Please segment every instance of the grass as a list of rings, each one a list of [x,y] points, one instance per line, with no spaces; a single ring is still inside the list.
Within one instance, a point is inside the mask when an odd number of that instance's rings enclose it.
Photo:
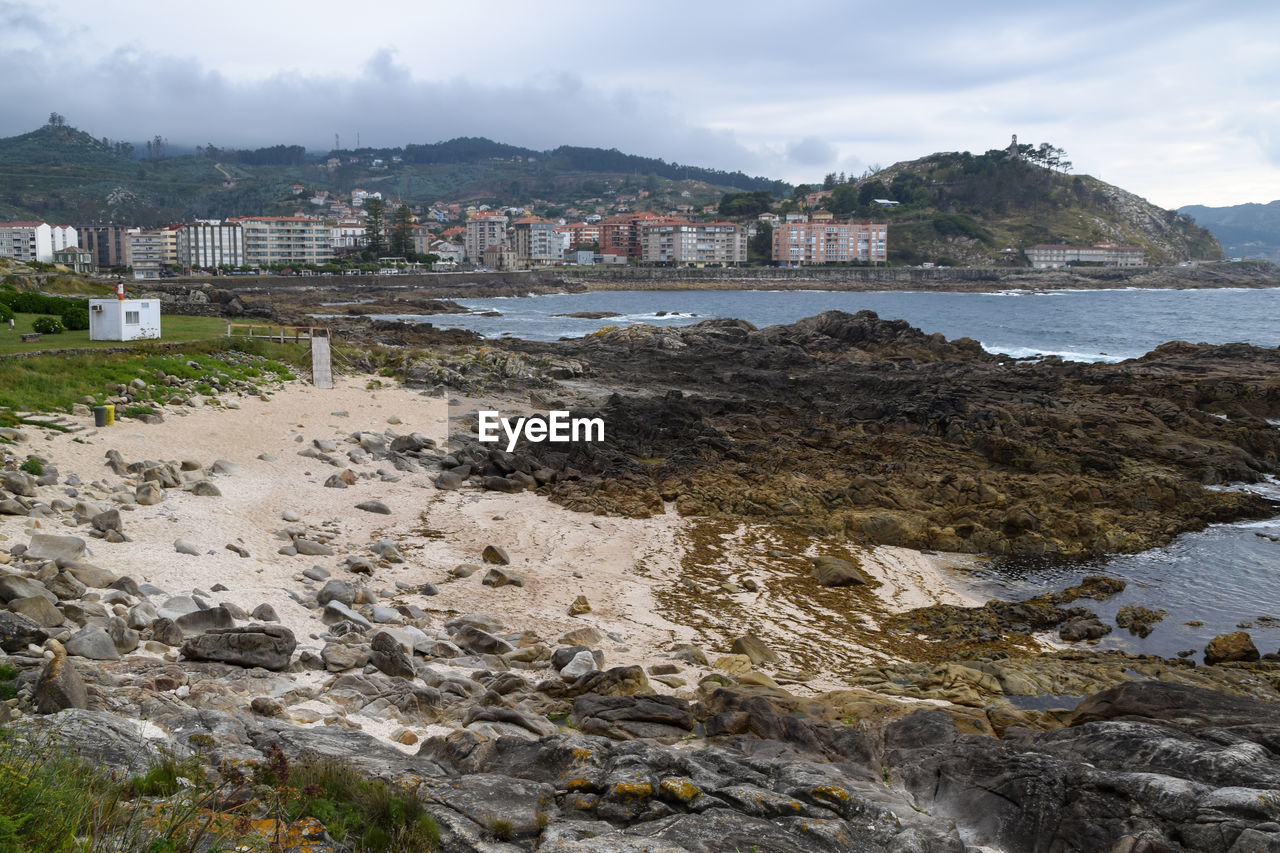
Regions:
[[[58,334],[42,336],[38,341],[24,343],[19,335],[32,332],[32,323],[43,314],[16,314],[14,330],[0,327],[0,356],[13,353],[24,353],[50,349],[86,348],[91,349],[127,346],[131,342],[111,341],[90,341],[88,330],[66,331]],[[162,343],[182,343],[215,339],[225,336],[227,323],[219,318],[196,317],[181,315],[164,315],[161,321]]]
[[[242,380],[257,386],[294,377],[310,356],[304,347],[263,341],[221,338],[210,341],[197,341],[177,351],[141,341],[128,352],[102,353],[87,350],[83,353],[38,355],[27,358],[0,358],[0,407],[28,411],[65,411],[86,396],[99,402],[115,393],[114,389],[140,377],[148,384],[145,389],[132,390],[135,407],[145,407],[150,402],[164,402],[177,391],[158,380],[167,375],[198,382],[200,394],[214,390],[206,380],[214,374],[227,380]]]
[[[317,819],[342,850],[352,853],[428,853],[440,849],[440,830],[417,796],[379,780],[362,778],[349,764],[333,760],[289,762],[277,748],[268,748],[268,763],[254,768],[251,778],[229,765],[215,771],[201,754],[180,761],[165,757],[142,774],[128,779],[113,778],[105,768],[91,766],[71,756],[58,735],[42,738],[0,729],[0,853],[102,853],[125,850],[152,853],[193,853],[203,851],[263,853],[299,848],[301,819]]]

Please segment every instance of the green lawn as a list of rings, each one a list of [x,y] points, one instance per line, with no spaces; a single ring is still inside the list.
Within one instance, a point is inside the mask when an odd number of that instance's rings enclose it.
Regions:
[[[40,314],[17,314],[14,330],[9,330],[6,323],[0,323],[0,355],[21,352],[32,352],[54,349],[119,347],[133,344],[144,345],[149,342],[89,341],[89,331],[67,331],[53,335],[44,335],[37,341],[25,343],[21,340],[20,334],[32,332],[31,324]],[[163,315],[161,321],[162,336],[158,343],[181,343],[212,339],[226,336],[226,321],[216,318],[176,315]]]

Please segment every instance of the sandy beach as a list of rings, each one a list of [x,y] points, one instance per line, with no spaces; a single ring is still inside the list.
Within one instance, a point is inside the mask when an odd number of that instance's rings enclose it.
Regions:
[[[229,396],[218,405],[171,406],[160,425],[124,421],[94,429],[91,419],[75,418],[86,430],[68,435],[31,428],[23,450],[54,462],[62,478],[75,473],[82,482],[66,498],[110,505],[133,488],[106,466],[107,451],[116,450],[126,463],[162,459],[209,471],[217,460],[232,463],[231,473],[208,473],[222,496],[207,497],[169,488],[162,502],[149,506],[121,504],[126,543],[88,539],[92,563],[176,595],[198,590],[247,610],[269,603],[298,639],[300,649],[321,650],[326,626],[294,597],[313,585],[300,572],[319,565],[338,578],[366,585],[383,605],[417,605],[440,623],[459,614],[482,613],[499,619],[508,633],[530,632],[552,644],[569,631],[589,626],[600,632],[608,666],[669,662],[672,645],[691,642],[703,648],[712,666],[729,651],[733,639],[750,630],[770,643],[782,658],[772,675],[811,666],[800,692],[840,689],[850,668],[893,659],[884,649],[843,642],[821,670],[800,652],[811,629],[793,569],[769,559],[758,536],[727,542],[718,571],[726,578],[750,573],[760,586],[756,593],[728,592],[733,604],[688,611],[674,606],[668,593],[682,582],[693,522],[671,511],[649,519],[603,517],[566,510],[533,493],[506,494],[471,488],[443,492],[431,484],[437,470],[395,471],[369,460],[339,467],[299,453],[331,441],[337,458],[359,447],[351,437],[362,432],[398,435],[420,432],[444,448],[449,429],[447,400],[366,378],[348,377],[324,391],[302,382],[289,382],[266,398]],[[939,558],[903,548],[881,548],[856,554],[864,569],[880,583],[875,592],[889,613],[933,603],[974,603],[953,588]],[[524,587],[481,585],[482,570],[462,579],[452,572],[459,564],[481,565],[481,553],[490,543],[505,548]],[[307,536],[332,544],[333,556],[309,557],[277,553],[289,543],[287,513],[307,528]],[[0,534],[7,542],[24,542],[31,532],[76,533],[53,519],[3,517]],[[380,562],[369,547],[381,540],[392,540],[405,559],[399,563]],[[348,557],[372,559],[377,567],[371,577],[348,572]],[[356,476],[349,488],[327,488],[324,481],[346,469]],[[569,604],[585,595],[592,611],[570,617]],[[381,500],[391,514],[363,512],[356,504]],[[682,679],[691,687],[709,670],[692,667]],[[178,539],[198,546],[196,555],[177,553]],[[427,582],[437,585],[437,596],[419,593]]]

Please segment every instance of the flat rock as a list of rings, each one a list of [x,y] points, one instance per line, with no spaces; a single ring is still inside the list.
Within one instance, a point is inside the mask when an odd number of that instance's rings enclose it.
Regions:
[[[182,655],[188,659],[217,661],[247,667],[260,667],[278,672],[288,666],[297,643],[291,630],[281,625],[254,624],[247,626],[211,630],[199,636],[187,639],[182,646]]]
[[[201,547],[197,544],[185,538],[179,538],[173,542],[175,552],[187,555],[198,556],[202,553]]]
[[[86,555],[86,541],[78,537],[36,533],[32,535],[26,554],[30,557],[48,560],[78,560]]]
[[[118,660],[120,655],[111,637],[105,629],[98,625],[88,625],[73,636],[64,644],[68,654],[83,657],[94,660]]]
[[[829,556],[820,556],[812,560],[813,564],[812,576],[822,585],[828,587],[837,587],[869,584],[872,580],[864,571],[854,564],[846,560]]]
[[[391,511],[389,507],[381,501],[377,500],[369,500],[356,504],[355,508],[368,512],[378,514],[390,515]]]
[[[513,571],[495,566],[488,571],[482,580],[483,585],[494,587],[498,587],[509,585],[519,587],[523,587],[525,582],[523,576]]]
[[[0,648],[10,654],[26,650],[29,645],[41,645],[48,637],[48,633],[40,623],[22,614],[6,610],[0,610]]]

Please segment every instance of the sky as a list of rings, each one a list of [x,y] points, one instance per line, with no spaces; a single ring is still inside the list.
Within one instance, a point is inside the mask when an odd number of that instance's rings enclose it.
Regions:
[[[32,131],[56,111],[93,136],[140,142],[160,134],[172,144],[235,147],[299,144],[316,151],[363,146],[392,147],[474,135],[541,150],[562,145],[597,146],[677,162],[813,184],[832,171],[852,174],[941,151],[984,151],[1018,141],[1061,146],[1075,168],[1170,208],[1191,204],[1222,206],[1280,198],[1280,2],[1079,1],[1068,4],[985,2],[679,0],[496,2],[481,5],[394,0],[366,4],[323,0],[221,0],[212,4],[158,4],[151,0],[0,0],[0,137]]]

